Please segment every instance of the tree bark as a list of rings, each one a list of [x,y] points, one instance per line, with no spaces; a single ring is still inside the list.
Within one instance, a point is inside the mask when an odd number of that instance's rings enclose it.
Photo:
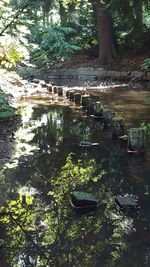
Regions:
[[[117,53],[114,41],[113,30],[112,16],[108,13],[107,9],[103,8],[99,3],[99,1],[97,1],[97,26],[99,42],[99,57],[102,64],[102,65],[106,65],[110,63],[111,63],[112,59],[113,59],[116,57]]]
[[[141,34],[143,25],[143,15],[142,4],[142,0],[136,0],[136,1],[134,0],[134,14],[135,12],[134,17],[134,33],[137,34],[139,33],[139,35]]]
[[[67,23],[67,14],[62,2],[63,1],[59,1],[59,7],[60,17],[61,25],[62,27],[66,27]]]

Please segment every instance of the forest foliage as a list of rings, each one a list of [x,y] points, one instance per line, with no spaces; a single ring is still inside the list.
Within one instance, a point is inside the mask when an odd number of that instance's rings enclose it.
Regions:
[[[114,0],[112,1],[108,0],[104,1],[98,0],[56,0],[58,1],[50,0],[31,1],[27,0],[2,0],[0,4],[0,36],[1,40],[6,36],[14,38],[16,42],[26,47],[29,52],[30,56],[32,62],[36,62],[40,65],[50,64],[57,60],[63,61],[68,58],[71,54],[81,50],[99,56],[103,63],[109,63],[117,53],[123,53],[129,49],[140,49],[143,45],[148,46],[150,38],[150,11],[149,13],[150,4],[150,0],[139,0],[138,2],[134,0]],[[12,67],[16,62],[21,60],[22,56],[13,40],[14,48],[10,43],[10,47],[6,46],[0,47],[0,58],[1,64],[8,68]],[[115,46],[116,53],[108,53],[112,46]],[[112,44],[107,47],[107,40],[112,40]],[[149,68],[149,61],[145,61],[147,68]],[[110,55],[103,56],[105,53]],[[105,34],[109,35],[110,39]],[[103,27],[104,19],[105,22]]]

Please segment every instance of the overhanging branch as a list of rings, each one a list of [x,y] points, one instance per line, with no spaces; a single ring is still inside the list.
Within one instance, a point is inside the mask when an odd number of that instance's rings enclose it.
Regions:
[[[25,9],[29,7],[29,4],[27,4],[23,6],[15,15],[12,19],[4,28],[0,33],[0,36],[2,36],[6,31],[19,17]]]

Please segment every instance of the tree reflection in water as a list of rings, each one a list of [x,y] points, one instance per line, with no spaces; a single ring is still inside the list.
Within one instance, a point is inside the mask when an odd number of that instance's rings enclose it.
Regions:
[[[97,186],[105,172],[96,165],[94,160],[84,161],[79,159],[75,164],[70,154],[58,178],[51,180],[51,191],[47,192],[48,197],[46,202],[43,200],[42,195],[20,195],[19,200],[11,200],[7,202],[7,206],[1,208],[1,225],[5,228],[7,247],[5,244],[2,251],[5,256],[7,261],[11,262],[11,266],[89,266],[99,266],[99,261],[105,265],[116,261],[126,247],[124,240],[124,235],[128,234],[132,229],[132,220],[116,212],[114,208],[114,203],[112,193],[108,191],[104,186],[98,187]],[[84,187],[85,190],[91,190],[96,196],[100,204],[100,206],[96,213],[92,214],[91,213],[82,215],[76,214],[72,209],[69,202],[70,192],[75,189],[81,189]],[[98,167],[99,169],[99,175],[95,176]]]
[[[5,195],[5,204],[1,205],[0,212],[0,239],[5,242],[0,246],[0,266],[25,267],[35,266],[46,267],[52,266],[57,267],[89,267],[93,266],[98,267],[113,267],[128,266],[138,266],[138,259],[130,262],[126,259],[126,265],[124,265],[125,253],[129,253],[127,245],[132,245],[132,236],[135,236],[135,243],[137,239],[134,228],[135,226],[134,218],[118,211],[114,204],[114,194],[127,190],[131,190],[131,186],[125,177],[128,173],[128,161],[124,155],[124,151],[119,147],[114,149],[110,144],[109,136],[103,132],[101,138],[97,139],[100,133],[99,125],[95,124],[91,124],[90,120],[78,117],[73,115],[67,107],[66,109],[53,107],[50,109],[39,109],[34,111],[30,120],[26,120],[23,125],[23,129],[30,133],[30,138],[26,139],[21,128],[18,137],[17,142],[33,146],[33,149],[24,150],[27,153],[18,153],[17,162],[14,167],[8,170],[9,164],[5,169],[1,179],[7,185],[9,189],[7,193],[19,191],[19,195],[13,199]],[[70,193],[74,190],[80,190],[93,193],[96,197],[99,203],[99,207],[96,212],[85,214],[77,214],[72,208],[70,204]],[[104,136],[107,139],[98,148],[81,150],[78,146],[81,140],[85,139],[91,141],[101,141]],[[145,254],[142,254],[142,259],[144,263]]]

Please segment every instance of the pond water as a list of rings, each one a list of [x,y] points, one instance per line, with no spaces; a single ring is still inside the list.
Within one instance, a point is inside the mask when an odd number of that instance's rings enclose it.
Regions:
[[[29,98],[18,101],[22,118],[22,126],[15,132],[15,148],[10,160],[2,167],[0,179],[0,200],[1,204],[0,213],[0,267],[28,267],[32,266],[47,267],[123,267],[150,267],[150,181],[149,177],[150,171],[150,163],[149,144],[147,144],[144,155],[127,154],[127,143],[118,141],[113,141],[111,137],[111,129],[104,127],[100,121],[95,121],[78,107],[71,105],[64,101],[62,106],[57,103],[49,103],[46,99],[42,100]],[[150,96],[149,91],[122,90],[101,95],[92,93],[94,98],[102,100],[106,104],[113,107],[120,114],[124,115],[127,127],[138,125],[142,122],[149,122],[150,104],[148,100]],[[99,203],[99,207],[95,212],[83,214],[76,213],[70,203],[70,194],[75,190],[94,193]],[[117,208],[114,200],[115,196],[127,193],[137,196],[140,208],[136,213],[124,213]],[[96,145],[88,147],[78,146],[82,140],[87,140]]]

